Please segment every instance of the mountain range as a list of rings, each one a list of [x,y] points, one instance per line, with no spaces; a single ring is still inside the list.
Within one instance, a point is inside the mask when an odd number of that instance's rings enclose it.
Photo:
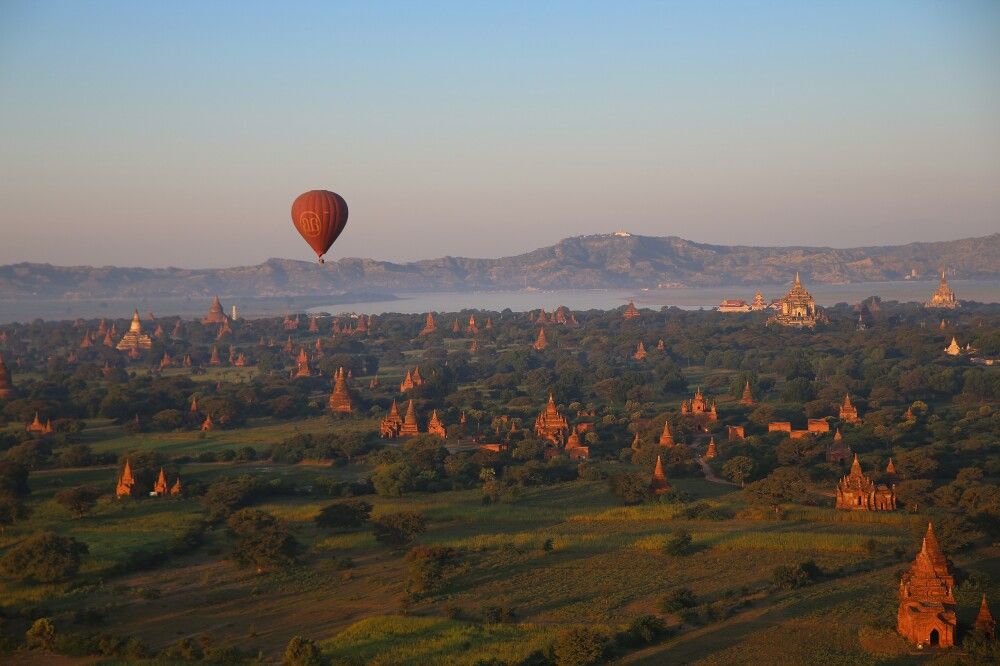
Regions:
[[[228,296],[265,297],[329,295],[357,291],[413,292],[505,289],[636,288],[663,286],[703,287],[732,285],[759,286],[788,283],[797,271],[807,283],[840,283],[899,280],[912,274],[925,279],[943,269],[956,278],[1000,279],[1000,234],[952,241],[852,248],[727,246],[699,243],[676,237],[653,237],[621,233],[572,237],[528,253],[494,259],[450,257],[401,263],[347,257],[325,264],[274,258],[258,265],[207,269],[65,266],[31,263],[0,266],[0,300],[187,297]]]

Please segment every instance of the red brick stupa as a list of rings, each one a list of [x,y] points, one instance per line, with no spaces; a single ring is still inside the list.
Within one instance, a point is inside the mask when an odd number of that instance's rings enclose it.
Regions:
[[[397,403],[394,399],[388,415],[381,420],[380,425],[380,436],[387,439],[393,439],[399,436],[403,424],[403,420],[399,415]]]
[[[664,471],[661,456],[657,455],[655,467],[652,475],[650,488],[655,495],[662,495],[669,491],[671,488]]]
[[[568,433],[569,429],[568,422],[566,418],[560,414],[555,404],[553,395],[550,391],[548,402],[544,411],[537,416],[535,424],[535,434],[542,439],[546,439],[558,446],[562,445]]]
[[[435,320],[432,312],[429,312],[426,317],[425,324],[419,333],[420,336],[428,335],[435,332],[437,330]]]
[[[127,458],[122,472],[118,479],[116,490],[116,497],[134,497],[136,492],[135,484],[135,480],[132,473],[129,460]]]
[[[436,410],[433,410],[427,429],[428,434],[435,435],[442,438],[446,438],[446,430],[444,425],[439,418]]]
[[[744,388],[742,396],[740,400],[740,404],[747,406],[751,406],[755,405],[750,386],[749,381],[747,381]]]
[[[399,436],[413,436],[419,434],[419,430],[415,412],[414,401],[411,399],[408,403],[405,417],[399,431]]]
[[[329,408],[331,412],[349,414],[353,412],[352,402],[347,387],[344,369],[340,367],[335,375],[334,388],[329,399]]]
[[[955,609],[956,602],[953,595],[954,581],[948,561],[940,549],[930,522],[921,549],[909,570],[902,575],[899,586],[900,602],[897,619],[897,629],[902,636],[918,646],[953,647],[957,620]]]
[[[227,320],[222,304],[218,296],[216,296],[207,314],[202,320],[202,324],[221,324]]]

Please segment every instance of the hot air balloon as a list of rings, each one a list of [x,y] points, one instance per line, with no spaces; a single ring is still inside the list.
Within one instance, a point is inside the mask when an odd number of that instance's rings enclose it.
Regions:
[[[293,225],[319,257],[319,262],[324,263],[323,254],[327,252],[345,228],[348,217],[348,208],[345,200],[339,195],[333,192],[324,190],[312,190],[299,195],[292,204],[291,213]]]

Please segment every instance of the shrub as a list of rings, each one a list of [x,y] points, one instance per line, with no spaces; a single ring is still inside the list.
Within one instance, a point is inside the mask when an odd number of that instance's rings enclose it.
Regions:
[[[282,662],[283,666],[321,666],[324,662],[322,655],[318,647],[313,640],[296,635],[291,638],[286,648],[282,658]]]
[[[82,556],[88,552],[87,545],[71,537],[64,537],[49,533],[42,533],[31,537],[10,549],[0,561],[0,570],[7,576],[20,580],[32,579],[41,582],[54,582],[66,580],[73,577],[79,569]]]
[[[28,630],[25,635],[27,644],[29,648],[36,648],[50,650],[53,648],[56,634],[54,625],[50,619],[42,617],[36,620]]]
[[[416,535],[423,533],[426,529],[426,521],[421,514],[414,512],[399,512],[384,515],[373,521],[375,537],[381,543],[394,546],[401,546],[413,540]]]
[[[683,529],[679,529],[668,537],[664,545],[664,552],[671,556],[685,556],[693,552],[692,541],[692,537],[690,533]]]
[[[667,629],[665,624],[661,618],[653,615],[643,615],[634,619],[621,637],[622,641],[627,645],[634,646],[653,643],[667,633]]]
[[[280,566],[292,563],[300,549],[300,545],[285,524],[266,512],[255,509],[244,509],[230,516],[227,523],[232,534],[236,536],[236,541],[233,547],[232,557],[239,565],[247,567],[254,566],[259,572],[269,567]]]
[[[407,582],[407,591],[414,594],[421,594],[426,593],[434,589],[439,585],[448,569],[458,566],[461,555],[456,549],[444,546],[416,546],[406,554],[405,560],[410,563]]]
[[[507,623],[512,623],[516,622],[517,616],[515,611],[512,607],[491,605],[483,608],[482,612],[483,622],[488,624]]]
[[[663,597],[659,602],[659,607],[663,612],[672,613],[678,612],[686,608],[690,608],[696,606],[698,602],[695,593],[689,588],[684,587],[677,588]]]
[[[822,572],[812,560],[806,560],[795,566],[785,565],[781,565],[775,568],[772,573],[772,584],[777,587],[784,589],[792,589],[812,584],[822,577]]]
[[[553,652],[557,666],[584,666],[598,663],[602,660],[606,646],[606,640],[604,636],[585,627],[578,627],[565,630],[559,633],[553,646]]]
[[[55,501],[68,510],[76,517],[81,517],[85,515],[95,506],[97,501],[101,494],[100,490],[91,486],[77,486],[79,487],[70,488],[59,491],[55,496]]]
[[[368,521],[373,505],[360,500],[348,500],[331,504],[323,508],[315,518],[314,521],[318,526],[331,529],[343,529],[360,528]]]

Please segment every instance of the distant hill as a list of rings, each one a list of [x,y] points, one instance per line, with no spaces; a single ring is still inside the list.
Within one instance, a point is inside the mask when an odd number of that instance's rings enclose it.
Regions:
[[[403,264],[347,257],[321,266],[312,262],[272,259],[256,266],[210,269],[99,267],[66,267],[25,263],[0,267],[0,300],[92,298],[246,296],[260,297],[326,295],[362,290],[409,292],[476,289],[543,288],[637,288],[663,285],[696,287],[730,285],[762,286],[787,283],[798,270],[807,283],[840,283],[902,279],[915,269],[921,277],[929,277],[945,267],[958,278],[1000,278],[1000,234],[945,242],[840,249],[824,247],[761,247],[708,245],[679,238],[612,234],[574,237],[521,255],[492,259],[446,257]]]

